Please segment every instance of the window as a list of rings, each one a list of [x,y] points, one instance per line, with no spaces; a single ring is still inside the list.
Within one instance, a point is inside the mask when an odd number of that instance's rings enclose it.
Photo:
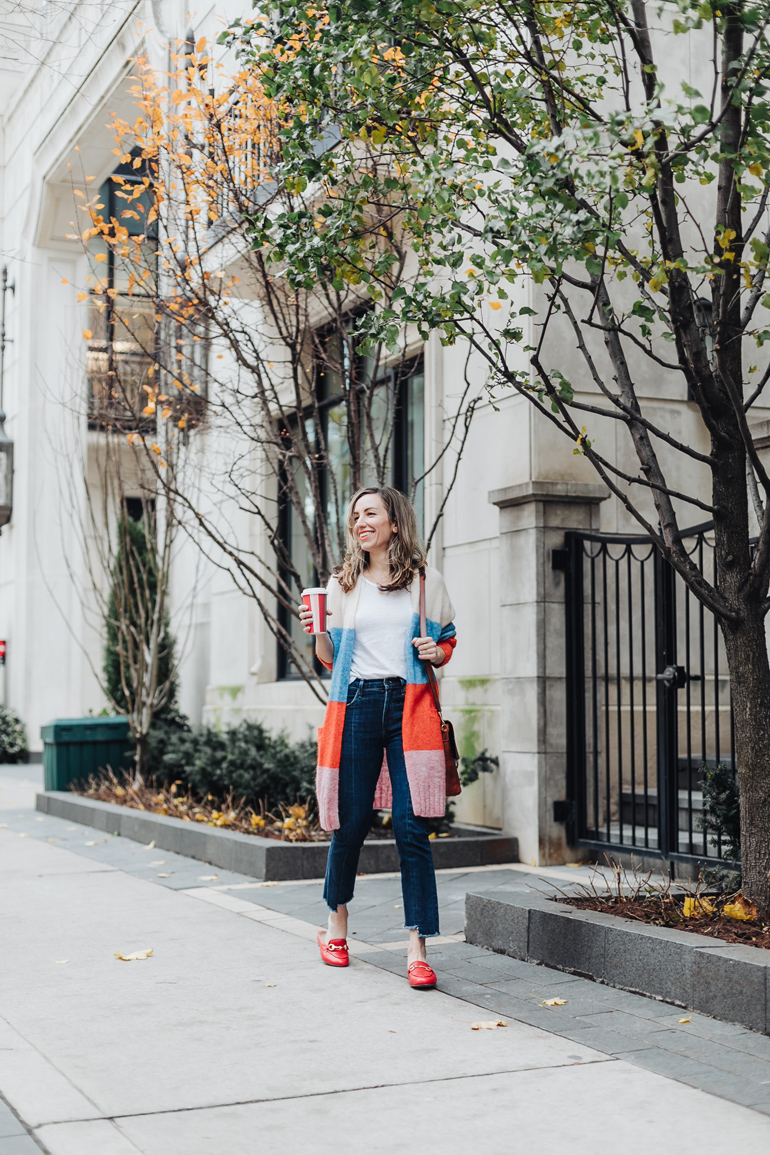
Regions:
[[[208,343],[205,325],[193,319],[178,320],[161,317],[158,304],[157,225],[147,225],[150,195],[129,201],[128,196],[146,182],[146,173],[133,168],[133,162],[121,164],[99,190],[98,211],[105,220],[111,220],[126,231],[124,245],[107,244],[102,237],[93,238],[89,246],[95,278],[91,291],[87,361],[89,427],[125,431],[155,427],[155,401],[172,406],[188,427],[201,421],[205,408]]]
[[[135,285],[137,264],[133,256],[121,256],[99,236],[89,246],[97,278],[91,293],[87,363],[90,426],[96,428],[111,426],[129,429],[136,428],[135,414],[140,413],[146,404],[144,386],[151,386],[157,355],[157,327],[153,297],[156,237],[150,233],[144,242],[132,239],[145,235],[148,205],[128,207],[125,199],[120,197],[121,185],[110,177],[100,188],[98,210],[105,220],[115,220],[127,229],[127,246],[142,245],[141,267],[151,270],[144,283],[148,286]],[[137,185],[142,183],[142,175],[128,163],[117,167],[114,175]]]
[[[413,491],[419,531],[424,533],[424,481],[413,482],[423,474],[425,466],[424,370],[422,357],[394,366],[380,367],[370,385],[371,365],[362,357],[358,367],[360,403],[355,413],[359,429],[348,430],[349,410],[343,389],[342,373],[331,367],[337,365],[349,376],[344,350],[340,352],[339,339],[335,333],[326,337],[330,353],[316,379],[321,438],[316,436],[312,419],[305,420],[308,443],[324,464],[317,466],[319,488],[327,513],[327,524],[335,556],[329,559],[329,568],[340,562],[345,540],[344,514],[352,490],[351,442],[361,445],[361,484],[375,485],[378,474],[390,485],[411,496]],[[280,535],[293,564],[304,584],[316,584],[317,578],[300,517],[291,502],[284,498],[281,507]],[[278,617],[296,645],[313,663],[314,639],[303,632],[297,618],[283,610]],[[305,470],[298,465],[294,475],[307,524],[314,525],[314,510]],[[287,652],[279,645],[278,669],[281,678],[298,676]],[[293,588],[297,583],[286,570],[284,576]],[[320,451],[321,444],[326,447],[325,461]],[[302,586],[296,587],[297,603]]]

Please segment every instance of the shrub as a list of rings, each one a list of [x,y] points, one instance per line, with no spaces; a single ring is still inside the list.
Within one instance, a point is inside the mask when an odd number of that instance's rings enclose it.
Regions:
[[[212,795],[215,799],[224,800],[232,790],[236,799],[244,798],[248,805],[258,807],[261,802],[269,809],[307,797],[314,792],[316,744],[310,739],[292,744],[284,734],[273,736],[258,722],[245,721],[221,732],[206,726],[183,729],[180,725],[160,724],[152,728],[150,766],[156,783],[180,781],[201,796]]]
[[[27,737],[24,723],[14,711],[4,706],[0,706],[0,763],[17,763],[23,760],[27,750]]]
[[[703,781],[703,802],[704,812],[701,821],[701,828],[710,834],[715,843],[721,845],[720,853],[723,858],[737,861],[741,858],[740,807],[740,799],[737,778],[724,764],[720,763],[713,767],[702,765]]]

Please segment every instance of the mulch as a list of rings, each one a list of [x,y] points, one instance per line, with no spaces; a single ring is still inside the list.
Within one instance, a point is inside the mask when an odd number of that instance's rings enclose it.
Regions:
[[[728,943],[754,946],[770,950],[770,923],[760,915],[756,920],[748,922],[738,921],[722,913],[722,907],[731,899],[711,897],[716,909],[714,914],[699,914],[689,917],[684,916],[684,898],[672,897],[659,898],[653,895],[648,898],[586,897],[561,896],[558,901],[579,908],[599,911],[648,924],[688,931]]]
[[[232,793],[223,801],[215,799],[210,795],[204,798],[180,791],[177,783],[159,788],[153,785],[135,786],[129,773],[117,775],[108,769],[103,774],[91,776],[86,783],[72,783],[72,792],[84,797],[125,807],[258,836],[284,841],[299,842],[329,841],[330,835],[319,826],[313,799],[279,806],[278,812],[247,806],[243,800],[235,800]],[[380,814],[366,839],[393,839],[393,832],[389,815]],[[436,835],[440,838],[461,836],[449,827]]]

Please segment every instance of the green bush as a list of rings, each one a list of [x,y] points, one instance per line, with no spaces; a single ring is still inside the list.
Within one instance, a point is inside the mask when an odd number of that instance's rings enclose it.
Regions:
[[[736,775],[721,762],[712,768],[703,763],[703,816],[700,821],[701,828],[712,836],[714,843],[721,845],[720,854],[723,859],[740,861],[741,853],[740,814],[740,799],[738,783]]]
[[[24,724],[14,711],[4,706],[0,706],[0,763],[17,763],[23,761],[27,750],[27,737]]]
[[[269,809],[307,797],[314,792],[316,743],[310,739],[292,744],[284,734],[273,736],[260,723],[248,721],[220,732],[208,726],[184,728],[184,720],[180,719],[175,723],[162,722],[153,726],[151,732],[149,766],[156,784],[180,781],[202,797],[211,794],[216,800],[224,800],[230,792],[256,808],[261,802]]]

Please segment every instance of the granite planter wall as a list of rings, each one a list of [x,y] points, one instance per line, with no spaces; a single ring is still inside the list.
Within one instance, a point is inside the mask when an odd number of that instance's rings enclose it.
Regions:
[[[513,957],[574,973],[618,988],[650,996],[770,1035],[770,950],[722,942],[689,932],[651,926],[612,915],[574,908],[541,896],[525,894],[509,895],[470,893],[466,896],[466,941]]]
[[[68,792],[51,791],[36,795],[36,808],[41,812],[144,843],[154,842],[158,848],[203,861],[220,868],[271,881],[322,877],[325,872],[328,843],[293,843],[235,832],[81,797]],[[437,868],[461,868],[518,861],[517,839],[506,835],[477,832],[465,827],[460,837],[432,841],[433,858]],[[359,869],[367,874],[399,870],[398,854],[393,839],[367,840],[362,850]]]

